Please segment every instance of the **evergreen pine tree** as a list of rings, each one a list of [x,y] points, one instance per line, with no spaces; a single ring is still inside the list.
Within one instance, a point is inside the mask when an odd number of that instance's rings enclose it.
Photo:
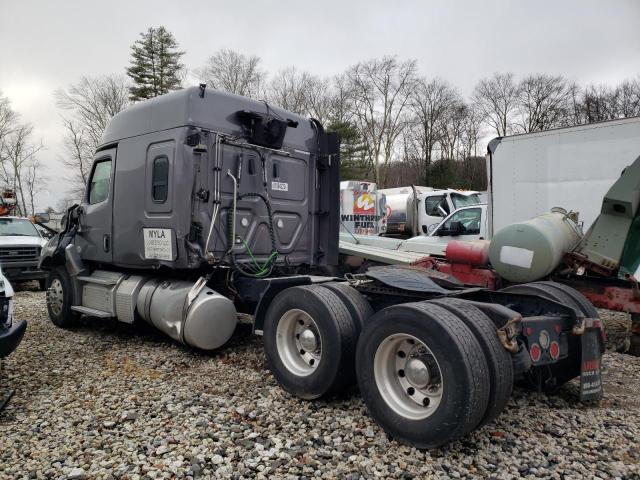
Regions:
[[[157,28],[150,27],[146,32],[141,33],[141,37],[131,47],[132,51],[130,65],[126,70],[128,76],[133,80],[133,84],[130,88],[130,100],[137,101],[152,98],[172,91],[181,88],[181,81],[180,74],[184,67],[179,61],[184,52],[178,50],[178,44],[173,35],[165,27],[161,26]]]
[[[341,180],[356,180],[361,179],[366,176],[367,170],[365,154],[366,146],[365,146],[360,133],[355,125],[346,121],[334,121],[327,127],[327,131],[337,133],[340,138],[340,156],[341,160],[340,167],[340,176]]]

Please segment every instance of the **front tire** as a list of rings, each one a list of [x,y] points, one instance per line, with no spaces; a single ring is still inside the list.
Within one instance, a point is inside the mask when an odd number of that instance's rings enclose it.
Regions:
[[[480,423],[487,409],[489,398],[488,366],[480,345],[472,332],[457,316],[438,305],[421,302],[388,307],[376,313],[367,323],[359,339],[356,357],[356,368],[360,391],[372,417],[394,439],[418,448],[437,448],[466,434]]]
[[[78,312],[71,310],[73,299],[71,279],[65,267],[60,266],[54,268],[50,273],[47,279],[47,308],[50,319],[57,326],[63,328],[68,328],[75,324],[79,317]]]

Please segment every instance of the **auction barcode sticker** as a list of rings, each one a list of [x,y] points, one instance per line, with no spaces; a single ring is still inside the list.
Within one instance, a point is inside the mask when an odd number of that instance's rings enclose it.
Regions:
[[[144,246],[144,253],[145,259],[154,259],[171,261],[174,260],[173,241],[173,233],[171,229],[151,228],[143,228]]]
[[[277,191],[289,192],[288,191],[288,183],[284,182],[280,182],[272,181],[272,190]]]

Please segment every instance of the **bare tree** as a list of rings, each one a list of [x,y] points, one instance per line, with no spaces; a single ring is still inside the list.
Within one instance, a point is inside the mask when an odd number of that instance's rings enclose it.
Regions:
[[[498,136],[505,136],[509,134],[513,131],[514,123],[514,118],[517,110],[518,98],[518,87],[514,81],[514,75],[511,73],[496,73],[490,78],[482,79],[475,88],[473,96],[474,103],[482,114],[487,125],[495,131]]]
[[[468,106],[461,100],[459,100],[449,107],[446,122],[444,126],[440,142],[442,151],[442,158],[446,159],[455,160],[459,159],[462,155],[462,146],[464,131],[468,114]]]
[[[196,72],[200,78],[212,88],[243,96],[258,98],[262,96],[266,74],[260,67],[261,59],[257,56],[248,56],[229,49],[221,49],[215,53],[208,59],[203,67]]]
[[[466,159],[470,157],[477,157],[479,154],[478,147],[478,143],[483,135],[482,122],[483,121],[481,113],[477,110],[473,104],[467,104],[466,113],[463,126],[461,143],[462,157]]]
[[[76,195],[84,189],[95,150],[100,143],[101,138],[109,120],[116,114],[129,105],[129,84],[126,76],[113,75],[94,78],[84,77],[77,83],[56,92],[57,105],[70,114],[62,119],[66,133],[64,141],[67,153],[63,160],[64,164],[73,170],[72,190]]]
[[[620,103],[619,108],[620,114],[624,117],[640,116],[640,77],[632,80],[625,80],[619,87],[619,93],[618,97]]]
[[[279,71],[272,79],[269,85],[267,95],[268,100],[282,108],[298,114],[307,114],[308,108],[307,88],[311,75],[306,72],[300,72],[294,67],[289,67]]]
[[[561,76],[554,76],[542,74],[534,74],[526,77],[520,82],[518,90],[518,107],[519,115],[518,128],[525,133],[545,130],[570,124],[571,98],[572,93],[568,82]]]
[[[578,125],[586,123],[586,119],[583,102],[583,90],[581,86],[575,82],[570,82],[568,86],[569,103],[568,112],[568,125]]]
[[[44,187],[48,182],[48,178],[44,173],[44,168],[39,159],[35,157],[33,159],[26,163],[26,167],[23,173],[24,179],[22,183],[28,202],[28,209],[29,207],[32,216],[35,212],[35,196],[38,192],[42,192]]]
[[[43,149],[42,142],[33,142],[33,127],[30,123],[17,125],[5,139],[3,147],[3,159],[0,163],[0,178],[4,184],[15,192],[17,201],[17,213],[23,216],[34,212],[34,194],[43,184],[44,179],[40,173],[42,167],[35,156]]]
[[[4,96],[0,90],[0,162],[2,159],[2,154],[4,142],[7,136],[15,129],[19,119],[17,114],[11,107],[9,99]]]
[[[346,71],[352,103],[352,113],[361,132],[367,146],[366,158],[373,173],[374,181],[382,186],[386,186],[388,169],[397,147],[396,142],[408,122],[407,109],[411,96],[416,84],[416,62],[411,60],[400,63],[395,55],[358,63]]]
[[[590,123],[595,122],[615,119],[621,117],[619,106],[619,90],[605,85],[589,85],[583,91],[582,103],[586,122]]]
[[[330,117],[330,123],[351,123],[353,120],[353,103],[348,79],[345,74],[335,75],[331,83],[332,87],[330,96],[331,100]]]
[[[418,80],[414,91],[411,97],[411,110],[415,117],[413,128],[411,130],[412,143],[416,153],[422,160],[425,182],[429,183],[428,175],[429,167],[432,161],[434,150],[443,137],[447,116],[453,105],[461,99],[459,93],[447,82],[438,78],[429,81],[422,79]]]

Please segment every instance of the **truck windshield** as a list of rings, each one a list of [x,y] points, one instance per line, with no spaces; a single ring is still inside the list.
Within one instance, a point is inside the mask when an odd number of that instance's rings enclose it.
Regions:
[[[0,236],[40,236],[34,226],[29,220],[23,219],[0,218]]]
[[[451,194],[451,199],[456,210],[457,209],[467,206],[479,204],[480,203],[480,199],[478,194],[473,194],[465,195],[454,193]]]

